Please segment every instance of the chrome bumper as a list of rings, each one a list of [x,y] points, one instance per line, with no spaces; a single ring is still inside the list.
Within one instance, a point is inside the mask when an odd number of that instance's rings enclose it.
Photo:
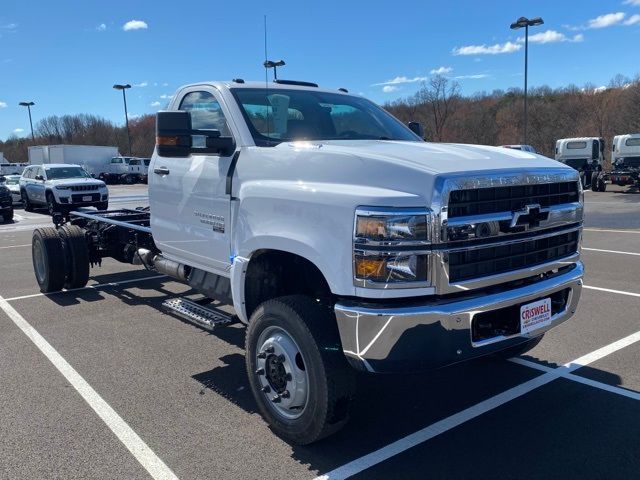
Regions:
[[[577,262],[573,268],[555,276],[526,286],[490,293],[470,292],[468,296],[458,296],[452,299],[441,299],[421,304],[411,303],[406,305],[380,306],[345,300],[336,304],[335,311],[344,354],[355,368],[372,372],[398,372],[417,371],[435,368],[482,356],[516,345],[541,334],[567,320],[575,313],[581,293],[584,268],[582,262]],[[566,289],[568,294],[564,308],[553,316],[549,326],[524,335],[517,334],[506,337],[497,337],[477,343],[472,342],[471,327],[474,315],[526,303]]]

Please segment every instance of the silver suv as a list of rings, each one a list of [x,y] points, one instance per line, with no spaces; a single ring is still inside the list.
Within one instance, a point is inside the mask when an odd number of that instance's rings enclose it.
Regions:
[[[80,165],[64,164],[29,165],[24,171],[20,180],[20,191],[25,210],[30,211],[36,206],[46,206],[51,214],[58,212],[64,213],[78,207],[92,206],[100,210],[108,210],[108,190],[104,181],[93,179]]]

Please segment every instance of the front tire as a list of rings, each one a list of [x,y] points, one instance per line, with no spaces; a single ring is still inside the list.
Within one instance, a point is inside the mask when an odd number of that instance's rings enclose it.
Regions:
[[[55,213],[61,213],[61,209],[60,205],[56,202],[54,195],[50,192],[47,192],[46,197],[47,208],[49,213],[52,217]]]
[[[13,222],[14,212],[14,210],[15,209],[11,208],[7,211],[6,211],[2,214],[3,222],[4,223],[9,223]]]
[[[261,304],[251,316],[246,336],[246,363],[250,386],[260,412],[275,433],[293,444],[303,445],[312,443],[336,432],[348,421],[349,411],[355,392],[355,373],[347,363],[342,352],[335,317],[330,309],[303,295],[295,295],[270,300]]]
[[[33,211],[33,207],[29,200],[26,190],[21,190],[21,196],[23,204],[23,209],[27,212],[31,212]]]
[[[102,202],[96,205],[97,210],[100,211],[104,211],[108,210],[108,205],[109,207],[108,201],[106,202]]]
[[[41,292],[46,293],[60,291],[63,287],[65,283],[65,259],[62,241],[55,228],[51,227],[37,228],[33,233],[32,242],[32,258],[35,276],[40,288]]]

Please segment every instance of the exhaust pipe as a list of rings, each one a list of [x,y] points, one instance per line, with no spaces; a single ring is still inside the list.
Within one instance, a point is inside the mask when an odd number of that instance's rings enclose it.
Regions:
[[[144,265],[147,267],[151,267],[160,273],[182,281],[186,281],[189,271],[189,267],[185,265],[166,258],[159,254],[155,254],[147,249],[142,248],[137,250],[132,262],[135,265]]]

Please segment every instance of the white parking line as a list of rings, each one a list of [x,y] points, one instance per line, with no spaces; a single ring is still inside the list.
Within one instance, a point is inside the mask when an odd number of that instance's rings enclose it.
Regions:
[[[563,378],[607,391],[613,393],[629,398],[640,400],[640,392],[637,392],[610,385],[577,375],[568,373],[562,375]],[[555,368],[549,367],[530,361],[518,357],[510,359],[510,361],[517,364],[531,368],[546,372],[550,372],[556,370]]]
[[[640,234],[640,230],[635,229],[637,230],[628,229],[630,230],[622,229],[612,229],[590,228],[585,228],[582,230],[592,232],[604,232],[623,233]]]
[[[4,246],[0,247],[0,249],[9,249],[14,248],[27,247],[32,245],[30,244],[22,244],[20,245]]]
[[[587,365],[636,342],[640,341],[640,331],[579,358],[560,367],[501,393],[437,422],[423,429],[398,440],[378,450],[350,462],[316,478],[315,480],[335,480],[348,478],[439,435],[521,396],[553,381],[583,366]]]
[[[41,293],[12,297],[4,299],[7,302],[32,298],[43,296],[47,296],[79,291],[89,289],[98,289],[104,287],[110,287],[119,286],[125,284],[139,282],[156,279],[165,278],[167,275],[155,275],[153,276],[145,277],[108,283],[91,285],[79,288],[64,290],[58,292],[46,293]]]
[[[118,414],[62,356],[0,295],[0,307],[9,317],[48,359],[89,405],[154,479],[174,479],[178,478],[166,464],[159,458],[137,434]]]
[[[591,290],[601,291],[611,293],[635,297],[640,297],[640,294],[638,293],[629,292],[617,290],[598,287],[583,285],[583,288]]]
[[[640,253],[629,252],[613,250],[600,249],[592,248],[582,247],[582,250],[600,252],[607,253],[620,254],[636,256],[640,256]]]

